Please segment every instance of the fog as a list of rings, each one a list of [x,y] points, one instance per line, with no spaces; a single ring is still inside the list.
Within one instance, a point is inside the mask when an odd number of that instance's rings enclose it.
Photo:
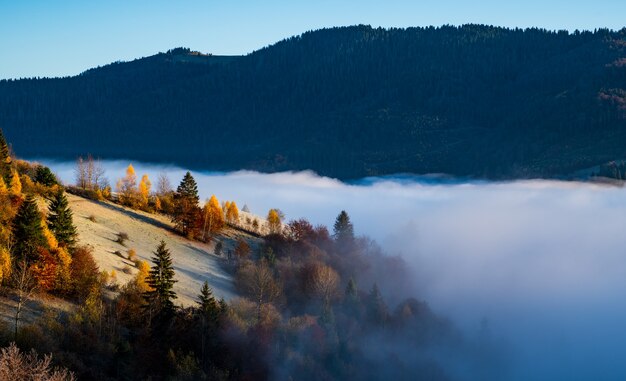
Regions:
[[[357,233],[372,236],[389,254],[401,254],[414,270],[416,285],[415,295],[428,302],[434,311],[451,319],[469,337],[478,334],[482,321],[486,321],[491,336],[502,344],[509,356],[509,380],[626,380],[626,268],[626,190],[619,187],[556,181],[524,181],[503,183],[442,181],[438,178],[408,177],[372,178],[349,184],[307,172],[270,174],[241,171],[227,174],[193,172],[203,200],[214,193],[220,200],[236,200],[240,208],[245,204],[256,214],[265,215],[269,208],[281,208],[288,220],[305,217],[315,224],[331,226],[340,210],[345,209],[351,217]],[[138,175],[148,173],[155,184],[158,172],[167,171],[173,185],[177,185],[184,173],[183,169],[133,163]],[[66,182],[73,182],[73,164],[43,160]],[[111,183],[122,177],[128,162],[104,162]]]

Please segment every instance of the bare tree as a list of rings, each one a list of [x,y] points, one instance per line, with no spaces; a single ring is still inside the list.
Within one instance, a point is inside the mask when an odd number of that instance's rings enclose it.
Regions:
[[[281,293],[280,287],[274,278],[273,272],[264,259],[257,264],[253,263],[246,265],[240,269],[239,274],[244,290],[252,297],[256,304],[257,310],[257,317],[259,323],[261,320],[261,314],[262,306],[266,303],[270,303],[279,297]]]
[[[14,337],[17,338],[19,319],[24,305],[33,295],[36,291],[37,287],[37,282],[25,259],[23,259],[12,274],[12,283],[17,295],[17,301],[15,315],[15,326]]]
[[[159,196],[163,196],[169,194],[174,191],[168,176],[166,172],[162,172],[160,173],[159,173],[157,182],[156,193]]]
[[[0,380],[26,380],[49,381],[72,381],[76,380],[74,374],[66,369],[52,367],[52,355],[47,355],[40,359],[34,349],[29,353],[21,353],[15,343],[12,343],[7,347],[0,349]]]
[[[304,276],[306,283],[306,289],[312,296],[317,297],[323,300],[325,305],[329,305],[331,298],[336,295],[339,282],[339,276],[335,270],[329,266],[321,263],[310,263],[303,268]]]
[[[76,182],[76,186],[84,190],[85,189],[87,188],[87,165],[84,160],[82,156],[81,156],[77,158],[75,172]]]

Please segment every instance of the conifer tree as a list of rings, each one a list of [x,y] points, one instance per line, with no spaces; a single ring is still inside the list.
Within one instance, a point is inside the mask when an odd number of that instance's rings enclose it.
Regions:
[[[47,244],[42,223],[42,218],[35,199],[33,195],[29,194],[19,207],[17,214],[13,222],[12,230],[15,243],[12,249],[14,258],[18,260],[26,259],[29,264],[38,259],[38,248],[42,247],[46,248]]]
[[[153,257],[151,258],[153,265],[148,275],[147,282],[151,289],[143,294],[147,309],[153,311],[160,316],[169,317],[173,314],[175,307],[172,301],[177,298],[172,286],[177,282],[174,278],[175,274],[172,263],[171,254],[164,241],[161,241],[155,252]]]
[[[45,166],[39,165],[35,172],[35,182],[39,183],[48,187],[54,186],[59,183],[56,177],[49,168]]]
[[[377,284],[375,282],[368,296],[367,307],[368,318],[373,324],[378,325],[383,325],[387,319],[388,313],[388,309],[386,304],[381,294]]]
[[[338,215],[334,224],[334,232],[333,236],[335,240],[340,247],[340,249],[345,249],[351,245],[354,241],[354,229],[347,212],[342,210],[339,215]]]
[[[8,145],[3,134],[2,128],[0,130],[0,176],[4,180],[5,184],[9,184],[11,180],[12,176],[11,164],[12,164]]]
[[[187,172],[178,187],[174,197],[174,206],[173,221],[185,236],[192,234],[200,213],[199,202],[199,198],[197,184],[190,172]]]
[[[47,220],[48,227],[57,239],[59,246],[71,248],[75,245],[77,235],[76,228],[73,223],[73,214],[69,206],[67,198],[63,190],[59,189],[53,196],[49,203],[48,210],[49,210]]]

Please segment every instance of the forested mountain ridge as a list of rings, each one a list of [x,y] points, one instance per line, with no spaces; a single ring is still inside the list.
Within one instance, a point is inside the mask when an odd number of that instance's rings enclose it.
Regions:
[[[626,55],[626,31],[555,32],[538,29],[510,29],[476,25],[389,29],[359,26],[324,29],[289,38],[245,56],[229,57],[202,55],[182,48],[126,63],[117,63],[93,69],[71,78],[0,80],[0,124],[18,152],[25,157],[73,158],[87,152],[105,158],[125,158],[156,162],[172,162],[186,167],[220,170],[253,169],[264,171],[311,169],[325,175],[347,178],[403,172],[420,173],[442,172],[457,175],[498,178],[559,176],[626,156]]]

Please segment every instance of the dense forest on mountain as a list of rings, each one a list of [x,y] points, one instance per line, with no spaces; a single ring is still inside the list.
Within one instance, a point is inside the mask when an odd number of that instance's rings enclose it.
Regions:
[[[0,80],[0,125],[23,157],[73,158],[87,152],[102,158],[124,158],[216,170],[252,169],[264,171],[311,169],[325,175],[346,178],[405,172],[416,173],[442,172],[457,175],[496,178],[558,176],[626,157],[626,75],[626,29],[575,32],[468,25],[384,30],[363,26],[332,28],[304,33],[243,56],[229,57],[204,55],[181,48],[130,62],[120,62],[93,69],[74,77]]]

